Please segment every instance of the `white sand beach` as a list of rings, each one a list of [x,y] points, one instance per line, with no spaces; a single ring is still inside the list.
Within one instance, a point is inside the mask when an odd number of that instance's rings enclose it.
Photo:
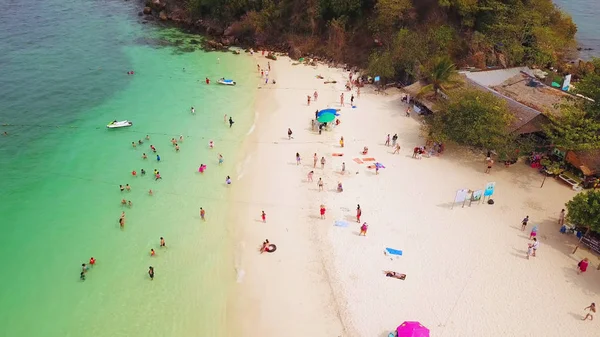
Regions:
[[[578,276],[576,266],[581,257],[594,257],[583,249],[572,255],[576,237],[559,234],[558,213],[575,192],[550,178],[541,189],[542,175],[520,162],[508,168],[496,164],[490,174],[484,174],[484,156],[462,148],[447,146],[443,155],[419,160],[411,158],[413,147],[424,145],[418,116],[405,117],[406,108],[397,89],[388,89],[388,95],[376,94],[370,86],[362,88],[354,109],[349,107],[350,93],[343,89],[349,73],[335,68],[294,65],[288,57],[272,61],[270,78],[278,84],[260,84],[255,127],[247,139],[237,178],[233,184],[231,214],[235,229],[236,255],[235,264],[241,274],[228,312],[235,325],[230,336],[371,336],[384,337],[404,321],[419,321],[430,329],[432,336],[592,336],[598,333],[598,320],[582,322],[585,307],[600,300],[598,260],[594,258],[588,272]],[[339,94],[345,93],[346,107],[340,110],[341,125],[320,135],[310,130],[310,122],[318,108],[339,108]],[[494,204],[452,205],[456,191],[461,188],[482,189],[487,182],[496,182]],[[540,247],[535,258],[526,259],[529,231],[535,223],[539,226]],[[378,174],[352,159],[370,157],[386,166]],[[398,155],[384,145],[387,134],[396,134],[402,149]],[[359,236],[360,226],[354,217],[357,204],[362,207],[362,220],[369,224],[367,236]],[[259,254],[258,249],[265,238],[278,246],[276,252]],[[313,153],[327,160],[324,169],[313,167]],[[385,247],[402,250],[404,255],[397,257],[384,255]],[[404,280],[385,277],[386,270],[407,274]],[[307,106],[306,97],[316,91],[320,94],[318,100]],[[521,231],[521,221],[528,214],[531,220],[526,232]],[[326,205],[326,220],[319,218],[319,204]],[[327,84],[316,78],[317,73],[338,84]],[[349,227],[333,226],[336,220],[348,221]],[[307,183],[307,173],[315,170],[314,182]],[[317,185],[318,178],[324,179],[324,191],[320,192]],[[266,67],[268,59],[256,55],[261,66]],[[265,224],[259,219],[263,209],[268,216]],[[343,182],[344,192],[336,192],[337,182]],[[369,155],[359,154],[364,146],[369,146]],[[301,165],[296,164],[295,153],[301,154]],[[287,128],[293,129],[293,139],[288,139]],[[341,135],[345,141],[344,149],[338,144]],[[346,165],[346,174],[340,174],[342,163]],[[343,153],[343,157],[333,157],[332,153]]]

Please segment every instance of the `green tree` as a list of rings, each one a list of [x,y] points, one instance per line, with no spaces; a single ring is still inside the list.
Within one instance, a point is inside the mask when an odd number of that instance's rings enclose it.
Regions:
[[[383,52],[375,52],[370,55],[369,59],[369,63],[367,71],[370,75],[375,76],[380,76],[385,79],[389,79],[395,77],[395,70],[393,58],[390,51],[385,51]]]
[[[505,149],[512,148],[508,144],[514,141],[507,130],[513,117],[506,107],[505,102],[488,92],[469,89],[467,90],[458,90],[450,94],[450,97],[439,104],[440,111],[427,118],[427,122],[429,133],[434,140],[443,141],[451,140],[459,144],[489,149]]]
[[[560,111],[560,115],[548,115],[551,122],[544,127],[544,131],[554,146],[570,150],[586,150],[600,148],[600,123],[596,120],[587,116],[587,113],[578,106],[570,104],[562,104]]]
[[[591,190],[577,194],[573,199],[566,203],[567,211],[567,221],[575,225],[586,227],[588,231],[600,232],[600,191],[596,190]],[[579,244],[574,249],[573,254],[577,251]]]
[[[425,70],[425,80],[429,83],[420,90],[419,94],[425,94],[433,91],[436,96],[439,91],[445,91],[462,83],[460,80],[455,66],[450,59],[446,57],[442,57],[435,60],[430,70]]]
[[[567,220],[574,225],[583,226],[587,227],[594,231],[600,232],[600,191],[596,190],[588,190],[574,196],[572,200],[568,201],[566,205],[568,211],[567,216]]]

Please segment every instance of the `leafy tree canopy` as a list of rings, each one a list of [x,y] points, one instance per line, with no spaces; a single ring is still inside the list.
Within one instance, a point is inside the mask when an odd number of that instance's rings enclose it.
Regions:
[[[572,223],[577,225],[589,227],[593,231],[600,232],[600,191],[596,190],[590,190],[588,191],[577,194],[573,199],[566,203],[566,206],[568,211],[567,216],[567,220]]]
[[[514,140],[509,135],[507,129],[513,117],[506,108],[505,102],[497,98],[491,93],[470,89],[453,91],[447,101],[443,101],[440,105],[440,110],[428,118],[428,126],[431,137],[436,140],[445,141],[450,140],[460,144],[490,149],[506,148]]]

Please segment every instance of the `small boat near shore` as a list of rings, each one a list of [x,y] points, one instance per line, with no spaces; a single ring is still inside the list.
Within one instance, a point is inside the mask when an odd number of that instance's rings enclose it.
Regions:
[[[230,79],[226,79],[222,78],[217,81],[217,83],[224,85],[236,86],[236,82]]]
[[[116,120],[111,122],[105,127],[110,128],[116,128],[129,127],[133,125],[133,123],[132,122],[127,120],[121,121],[116,121]]]

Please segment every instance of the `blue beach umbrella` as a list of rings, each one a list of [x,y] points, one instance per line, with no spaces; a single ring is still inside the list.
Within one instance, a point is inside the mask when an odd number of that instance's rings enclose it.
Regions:
[[[338,110],[334,109],[322,109],[324,110],[320,110],[317,114],[317,118],[318,117],[324,114],[334,114],[335,116],[339,116]]]

